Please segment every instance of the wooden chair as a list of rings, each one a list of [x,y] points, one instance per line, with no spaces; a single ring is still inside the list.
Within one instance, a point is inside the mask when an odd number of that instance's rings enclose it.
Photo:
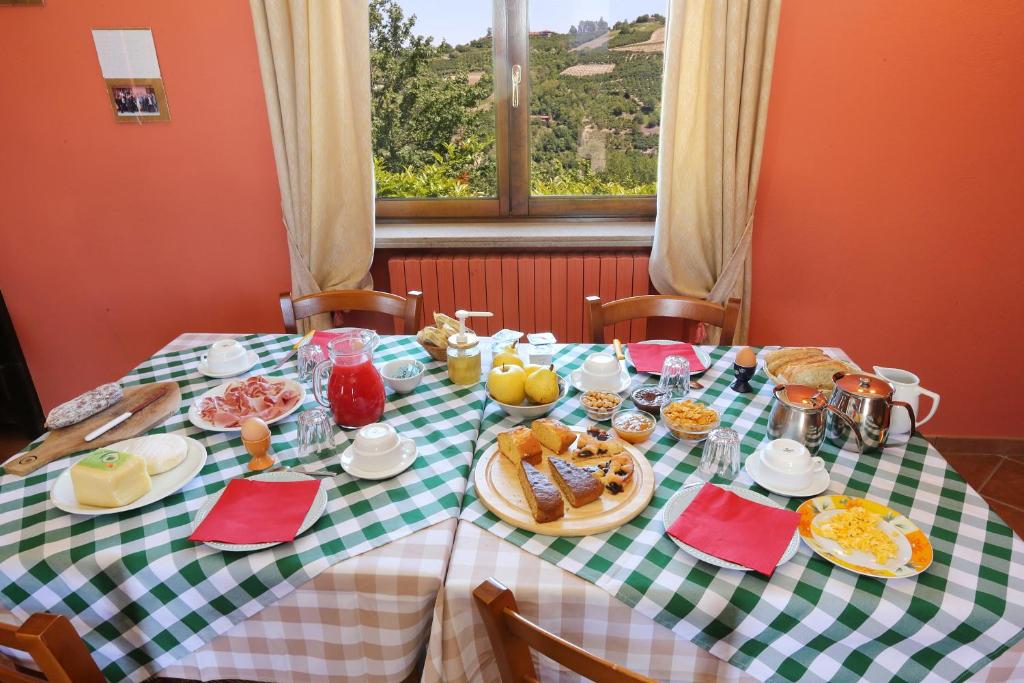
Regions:
[[[402,297],[391,293],[368,290],[334,290],[293,298],[289,292],[280,294],[280,304],[286,333],[297,333],[297,320],[304,319],[314,315],[339,311],[361,311],[374,312],[393,316],[402,320],[404,327],[403,334],[414,334],[418,331],[422,308],[422,293],[418,291],[408,291],[408,297]]]
[[[586,296],[590,317],[591,341],[595,343],[605,343],[604,326],[640,318],[661,317],[678,318],[705,323],[721,328],[720,345],[732,345],[740,310],[740,298],[731,298],[725,306],[693,297],[660,295],[641,295],[603,303],[599,296]]]
[[[598,683],[621,683],[636,682],[653,683],[654,679],[643,676],[594,655],[537,626],[519,614],[516,602],[511,590],[492,578],[488,578],[473,591],[474,599],[484,622],[500,673],[502,683],[537,682],[537,674],[530,655],[530,647],[576,673]]]
[[[28,653],[33,659],[46,681],[53,683],[102,683],[106,680],[91,656],[85,644],[66,617],[45,613],[37,613],[30,616],[21,627],[0,623],[0,646]],[[39,683],[40,678],[15,670],[0,667],[0,680],[4,683]]]

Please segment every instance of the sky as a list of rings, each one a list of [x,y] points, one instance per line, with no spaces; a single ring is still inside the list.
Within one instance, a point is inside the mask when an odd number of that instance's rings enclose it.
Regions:
[[[435,46],[443,37],[455,46],[486,34],[486,29],[492,25],[492,3],[488,0],[398,0],[406,14],[417,14],[417,19],[414,31],[420,35],[435,36]],[[596,20],[602,16],[610,24],[623,19],[634,19],[639,15],[651,13],[667,14],[667,0],[536,0],[530,3],[530,31],[549,29],[564,32],[581,20]]]

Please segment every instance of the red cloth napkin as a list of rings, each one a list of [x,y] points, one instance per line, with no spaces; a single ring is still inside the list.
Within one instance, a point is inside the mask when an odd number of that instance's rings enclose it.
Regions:
[[[325,358],[330,358],[328,343],[340,335],[340,333],[326,332],[317,330],[311,338],[309,344],[319,344],[323,350]]]
[[[770,577],[797,529],[800,517],[796,512],[767,506],[748,500],[712,484],[705,484],[695,498],[668,530],[670,535],[697,549],[714,556],[755,570]]]
[[[689,361],[691,372],[698,372],[706,369],[705,365],[700,361],[692,344],[681,342],[670,344],[630,343],[627,347],[634,366],[638,372],[660,372],[666,357],[672,355],[682,356]]]
[[[227,543],[247,544],[290,541],[294,539],[316,496],[320,485],[318,480],[278,482],[259,481],[245,478],[231,480],[215,505],[188,539],[194,541],[217,541]]]

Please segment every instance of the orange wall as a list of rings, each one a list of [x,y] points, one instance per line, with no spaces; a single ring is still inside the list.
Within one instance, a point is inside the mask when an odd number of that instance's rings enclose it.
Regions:
[[[1024,2],[998,1],[787,0],[783,7],[754,241],[753,343],[842,345],[860,363],[911,368],[944,397],[940,416],[927,427],[930,433],[1024,435],[1013,398],[1022,380],[1017,338],[1022,334],[1020,257],[1024,250],[1024,134]],[[248,4],[240,0],[201,3],[49,0],[44,8],[0,8],[0,278],[45,408],[122,373],[182,331],[276,331],[280,325],[275,298],[289,283],[276,180]],[[169,124],[114,124],[102,87],[90,28],[144,25],[153,29],[173,119]],[[46,98],[30,97],[42,85]]]
[[[1024,330],[1024,66],[1024,4],[1016,0],[846,0],[840,2],[788,1],[783,5],[759,194],[754,249],[752,342],[840,345],[865,368],[874,364],[907,368],[921,375],[924,385],[943,394],[942,407],[926,433],[1024,436],[1019,399],[1024,373],[1020,349]]]
[[[123,373],[183,331],[278,331],[281,325],[276,296],[289,286],[288,265],[274,163],[248,2],[213,2],[48,0],[44,8],[0,7],[0,282],[45,408]],[[114,123],[89,29],[104,27],[152,27],[173,120],[145,125]]]

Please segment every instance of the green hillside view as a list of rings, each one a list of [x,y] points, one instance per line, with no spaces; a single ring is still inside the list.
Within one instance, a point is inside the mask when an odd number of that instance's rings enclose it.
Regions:
[[[531,192],[538,195],[651,195],[656,188],[664,18],[658,15],[645,15],[610,26],[601,18],[558,30],[537,31],[530,34],[530,102],[523,102],[530,112]],[[377,192],[378,197],[488,197],[497,194],[492,40],[488,34],[456,47],[416,33],[415,16],[406,16],[396,0],[372,0],[370,14],[373,119],[372,124]]]

